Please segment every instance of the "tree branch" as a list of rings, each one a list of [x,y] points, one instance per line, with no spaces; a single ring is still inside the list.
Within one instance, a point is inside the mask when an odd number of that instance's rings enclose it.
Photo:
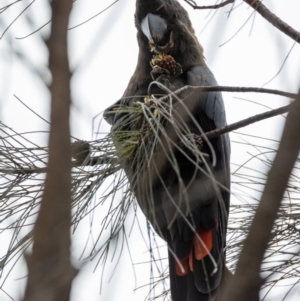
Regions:
[[[220,4],[205,6],[198,6],[195,1],[191,0],[183,0],[187,3],[193,8],[196,9],[217,9],[225,6],[231,3],[234,3],[235,0],[227,0],[223,2],[220,3]]]
[[[236,92],[241,93],[250,92],[266,94],[270,94],[282,96],[294,99],[297,97],[297,94],[292,93],[279,90],[270,89],[253,87],[243,87],[223,86],[185,86],[177,90],[172,93],[171,94],[178,95],[184,91],[190,89],[201,92]],[[169,100],[170,96],[170,94],[169,94],[159,99],[161,101],[165,101]]]
[[[249,5],[255,10],[264,18],[280,31],[284,33],[298,43],[300,43],[300,33],[283,21],[270,11],[261,1],[257,0],[242,0],[245,2]]]
[[[49,56],[49,68],[53,78],[50,90],[52,98],[51,105],[51,126],[49,140],[49,161],[45,183],[45,187],[37,220],[33,232],[34,241],[32,254],[27,260],[29,274],[24,301],[58,301],[69,301],[72,280],[76,273],[70,262],[70,256],[71,198],[71,151],[69,122],[70,98],[70,74],[67,51],[67,27],[72,4],[71,0],[62,1],[58,0],[52,0],[51,4],[52,10],[52,20],[51,35],[48,42]]]
[[[231,132],[238,129],[266,119],[283,114],[288,112],[291,106],[292,105],[288,105],[276,109],[252,116],[243,120],[237,122],[209,132],[204,134],[208,139],[211,139],[219,136],[223,134]]]
[[[290,109],[287,118],[278,151],[271,168],[268,177],[262,197],[258,207],[248,235],[244,242],[244,246],[237,264],[236,271],[225,290],[225,293],[222,299],[224,301],[236,301],[243,300],[248,301],[259,300],[259,291],[263,282],[260,276],[261,266],[264,255],[271,237],[271,232],[278,213],[285,190],[292,170],[299,153],[300,145],[300,90],[298,96],[294,103],[290,105]]]
[[[282,107],[259,114],[250,117],[245,119],[218,129],[208,132],[204,134],[208,139],[211,139],[219,136],[223,134],[231,132],[238,129],[266,119],[280,115],[288,112],[291,106],[292,105],[288,105]],[[86,156],[76,161],[72,161],[72,167],[89,166],[94,166],[108,163],[108,160],[114,166],[113,160],[117,160],[117,158],[111,157],[107,158],[99,157],[90,157],[87,161],[86,159],[87,153]],[[13,174],[34,174],[45,173],[47,170],[47,168],[21,168],[17,169],[0,169],[0,173]],[[83,142],[88,145],[88,142]],[[115,171],[119,170],[117,168]]]
[[[245,2],[255,10],[264,18],[279,30],[291,38],[298,43],[300,43],[300,33],[289,25],[283,21],[279,18],[266,7],[261,1],[257,0],[242,0]],[[187,3],[193,8],[196,9],[217,9],[225,6],[231,3],[234,3],[235,0],[228,0],[223,2],[219,4],[207,6],[198,6],[195,1],[191,0],[183,0]]]

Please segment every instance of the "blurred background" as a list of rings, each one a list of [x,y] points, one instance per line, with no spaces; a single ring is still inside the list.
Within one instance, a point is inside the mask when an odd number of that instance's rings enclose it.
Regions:
[[[76,0],[73,4],[69,25],[69,56],[72,79],[71,133],[74,138],[90,141],[109,131],[110,126],[100,118],[103,110],[121,97],[136,66],[138,52],[134,22],[135,0]],[[193,10],[185,1],[179,0],[188,11],[198,38],[204,49],[207,63],[220,85],[263,87],[298,93],[300,80],[300,45],[275,28],[241,0],[217,10]],[[44,42],[49,38],[51,14],[49,4],[47,0],[29,1],[16,1],[0,0],[0,143],[8,133],[21,133],[25,144],[47,146],[50,114],[50,96],[48,87],[52,76],[47,68],[49,54]],[[168,285],[168,279],[162,280],[149,294],[149,283],[155,284],[157,280],[164,278],[168,264],[165,243],[152,233],[140,210],[130,210],[119,237],[114,239],[108,252],[106,264],[97,252],[108,233],[104,232],[99,236],[109,205],[109,201],[87,213],[84,219],[72,228],[72,262],[80,271],[73,284],[71,300],[142,300],[159,296]],[[283,115],[246,127],[230,134],[232,145],[232,207],[228,238],[228,266],[233,270],[244,233],[243,226],[248,225],[261,194],[268,170],[274,157],[285,120]],[[223,93],[228,124],[289,103],[291,99],[273,95],[249,93]],[[27,272],[24,258],[19,253],[20,259],[15,258],[0,271],[0,301],[21,300],[25,289]],[[290,266],[269,277],[271,285],[261,292],[265,300],[282,300],[290,289],[287,300],[299,300],[300,285],[290,286],[299,281],[300,268],[293,262]],[[265,0],[264,4],[276,15],[295,29],[300,30],[300,2],[296,0],[275,1]],[[14,217],[6,219],[0,215],[0,257],[4,256],[9,249],[13,233],[7,226]],[[288,252],[275,254],[270,251],[270,260],[265,262],[265,277],[285,260]],[[299,180],[296,169],[292,179],[297,187],[286,195],[287,203],[296,202],[288,210],[299,207],[297,192]],[[288,236],[282,236],[281,240],[276,243],[279,249],[289,244]],[[94,205],[108,186],[103,185],[93,198]],[[29,222],[18,235],[19,240],[33,227]],[[198,0],[197,5],[212,5],[222,1],[208,0],[204,1]],[[291,245],[290,251],[299,252],[299,245]],[[295,229],[299,233],[300,229],[298,224]],[[296,277],[287,277],[288,273]],[[153,254],[148,254],[151,247]]]

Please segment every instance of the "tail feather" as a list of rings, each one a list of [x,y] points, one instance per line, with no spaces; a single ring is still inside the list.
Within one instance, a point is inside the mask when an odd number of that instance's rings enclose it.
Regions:
[[[197,238],[194,239],[194,244],[188,257],[175,259],[173,255],[169,251],[169,260],[170,282],[172,301],[212,301],[216,300],[221,282],[224,260],[223,250],[219,243],[217,228],[209,231],[197,230],[198,234],[206,247],[205,249],[200,243],[196,245]],[[172,248],[172,243],[169,239],[168,243],[170,248]]]
[[[198,290],[204,293],[208,293],[218,288],[221,282],[223,259],[223,253],[222,248],[219,244],[218,237],[216,228],[210,232],[212,232],[212,248],[210,253],[211,257],[207,255],[201,260],[199,260],[193,255],[194,274],[195,280],[195,284]]]
[[[190,273],[188,277],[188,295],[182,300],[193,301],[215,301],[218,291],[218,289],[213,290],[207,293],[204,293],[198,290],[195,284],[196,282],[195,275],[192,273]]]
[[[175,260],[172,254],[169,251],[169,265],[170,283],[170,287],[171,291],[172,301],[181,301],[186,300],[188,293],[187,288],[188,290],[188,273],[184,276],[178,276],[176,272],[175,266]]]

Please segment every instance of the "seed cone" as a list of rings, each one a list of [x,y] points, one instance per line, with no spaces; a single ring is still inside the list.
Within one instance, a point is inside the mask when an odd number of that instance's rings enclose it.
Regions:
[[[156,66],[163,68],[169,71],[171,75],[174,75],[176,72],[177,67],[175,59],[170,55],[164,54],[157,54],[159,55],[154,55],[152,60],[149,62],[153,69]]]

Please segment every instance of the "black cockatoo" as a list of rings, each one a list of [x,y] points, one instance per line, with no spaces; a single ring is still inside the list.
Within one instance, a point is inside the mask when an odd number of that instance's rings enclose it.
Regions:
[[[217,299],[225,269],[225,255],[226,233],[230,194],[230,144],[228,134],[207,141],[201,134],[226,125],[225,111],[221,92],[202,92],[198,90],[191,92],[187,90],[176,96],[191,105],[183,105],[177,109],[177,116],[182,111],[189,111],[179,117],[184,121],[186,135],[204,155],[199,158],[172,131],[172,122],[162,123],[166,127],[160,132],[164,133],[164,137],[173,136],[173,147],[162,156],[162,150],[168,148],[161,143],[155,148],[152,163],[147,165],[146,176],[136,177],[132,176],[139,163],[131,161],[130,157],[125,158],[123,166],[141,209],[156,231],[168,243],[171,296],[173,301],[201,301]],[[146,96],[154,95],[158,97],[186,86],[212,86],[217,85],[215,78],[206,65],[202,48],[196,37],[186,10],[175,0],[137,0],[135,17],[139,54],[136,69],[122,98],[104,112],[104,118],[112,125],[112,132],[119,130],[126,132],[132,130],[132,126],[126,121],[126,111],[123,107],[133,107],[137,101],[143,102]],[[161,85],[150,85],[154,80]],[[161,59],[163,64],[156,63]],[[144,181],[152,177],[151,181]]]

